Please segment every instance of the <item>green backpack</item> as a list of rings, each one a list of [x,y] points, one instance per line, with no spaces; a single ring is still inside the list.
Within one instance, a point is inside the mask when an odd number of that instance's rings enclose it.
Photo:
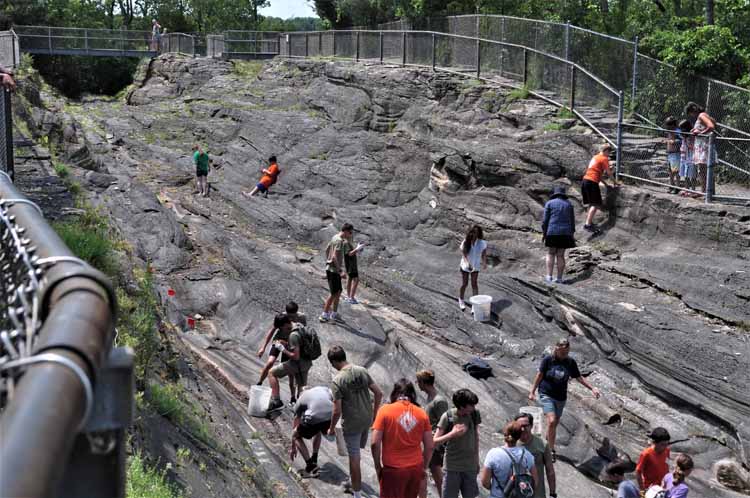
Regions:
[[[314,361],[322,355],[322,350],[318,335],[314,329],[305,327],[299,324],[295,331],[300,337],[300,359]]]

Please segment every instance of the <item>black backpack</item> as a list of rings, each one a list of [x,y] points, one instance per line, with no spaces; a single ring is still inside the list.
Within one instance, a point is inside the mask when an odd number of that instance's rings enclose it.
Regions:
[[[508,480],[503,488],[505,498],[533,498],[534,494],[533,483],[533,477],[528,469],[523,466],[523,458],[526,452],[523,448],[522,455],[517,462],[512,453],[505,448],[502,448],[511,460],[511,473]]]
[[[472,357],[468,362],[463,365],[463,370],[473,377],[481,380],[486,379],[493,376],[492,367],[484,360],[480,358],[476,357]]]
[[[293,331],[298,333],[300,337],[300,358],[305,360],[314,361],[322,355],[322,348],[317,333],[314,329],[305,327],[300,325]]]

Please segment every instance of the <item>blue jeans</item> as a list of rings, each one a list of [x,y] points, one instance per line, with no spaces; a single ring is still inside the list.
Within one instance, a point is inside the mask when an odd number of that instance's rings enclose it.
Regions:
[[[550,413],[554,413],[559,421],[563,413],[566,402],[565,400],[558,400],[551,397],[543,393],[539,393],[539,400],[541,405],[543,409],[544,414]]]

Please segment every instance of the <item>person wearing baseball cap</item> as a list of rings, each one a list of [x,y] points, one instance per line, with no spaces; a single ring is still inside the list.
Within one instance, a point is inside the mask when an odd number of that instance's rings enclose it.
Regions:
[[[669,472],[669,467],[667,462],[670,456],[669,442],[671,438],[669,432],[664,427],[655,427],[648,436],[652,444],[641,452],[636,467],[636,473],[640,490],[646,490],[653,485],[660,485],[663,477]]]

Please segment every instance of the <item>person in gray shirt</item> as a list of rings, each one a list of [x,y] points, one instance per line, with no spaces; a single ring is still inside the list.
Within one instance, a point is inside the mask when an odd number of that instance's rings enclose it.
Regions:
[[[307,467],[300,473],[305,477],[314,477],[318,475],[319,471],[317,463],[318,453],[321,443],[321,435],[328,431],[333,410],[333,397],[330,389],[324,385],[305,389],[297,401],[294,409],[295,415],[293,422],[292,447],[289,455],[293,461],[298,451],[305,461]],[[303,439],[313,439],[311,456]]]

